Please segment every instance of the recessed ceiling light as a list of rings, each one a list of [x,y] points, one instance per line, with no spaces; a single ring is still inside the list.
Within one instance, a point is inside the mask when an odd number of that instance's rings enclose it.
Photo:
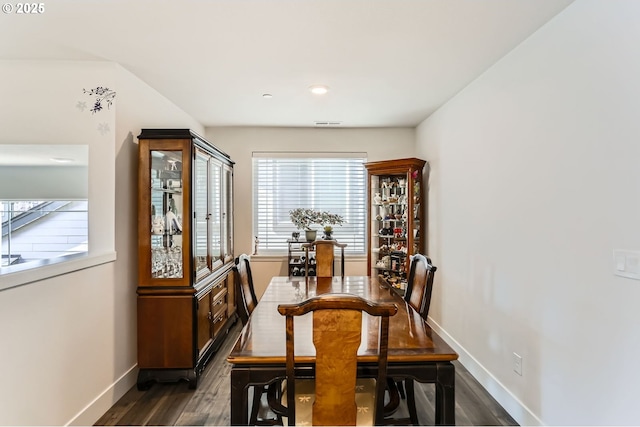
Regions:
[[[315,121],[315,125],[318,126],[339,126],[343,123],[340,121]]]
[[[312,93],[318,95],[323,95],[327,93],[329,89],[327,86],[321,85],[314,85],[309,88]]]
[[[273,96],[273,95],[269,93],[265,93],[261,96],[264,98],[272,98]]]
[[[74,162],[74,159],[70,158],[51,158],[50,160],[54,162],[61,163],[70,163]]]

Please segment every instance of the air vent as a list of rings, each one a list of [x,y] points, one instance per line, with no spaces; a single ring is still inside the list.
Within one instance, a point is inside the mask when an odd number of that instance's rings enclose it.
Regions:
[[[317,121],[316,120],[315,125],[320,127],[335,126],[340,126],[342,122],[338,121]]]

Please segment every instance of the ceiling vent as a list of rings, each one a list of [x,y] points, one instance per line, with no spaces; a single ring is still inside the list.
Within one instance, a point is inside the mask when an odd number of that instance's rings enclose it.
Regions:
[[[339,121],[316,121],[315,124],[315,126],[321,127],[340,126],[342,123]]]

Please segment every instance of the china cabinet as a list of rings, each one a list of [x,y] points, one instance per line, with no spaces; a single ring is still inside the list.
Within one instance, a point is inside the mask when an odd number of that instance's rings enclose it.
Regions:
[[[143,129],[139,137],[138,202],[138,276],[137,301],[139,388],[145,388],[154,381],[188,380],[191,388],[195,388],[200,374],[207,362],[219,347],[227,332],[236,319],[236,311],[233,272],[233,217],[232,213],[233,161],[224,153],[198,135],[187,129]]]
[[[369,198],[367,229],[369,246],[367,262],[368,270],[372,276],[381,276],[396,288],[405,289],[410,263],[409,256],[422,251],[424,234],[422,172],[426,161],[415,158],[408,158],[365,163],[368,179],[367,185]]]

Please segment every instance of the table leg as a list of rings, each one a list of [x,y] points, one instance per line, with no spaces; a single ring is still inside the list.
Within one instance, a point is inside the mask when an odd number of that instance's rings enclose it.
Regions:
[[[435,425],[455,425],[455,367],[451,362],[436,363],[437,376],[435,386],[436,398]]]
[[[249,370],[235,367],[232,367],[231,372],[231,414],[230,425],[248,425],[248,394]]]

